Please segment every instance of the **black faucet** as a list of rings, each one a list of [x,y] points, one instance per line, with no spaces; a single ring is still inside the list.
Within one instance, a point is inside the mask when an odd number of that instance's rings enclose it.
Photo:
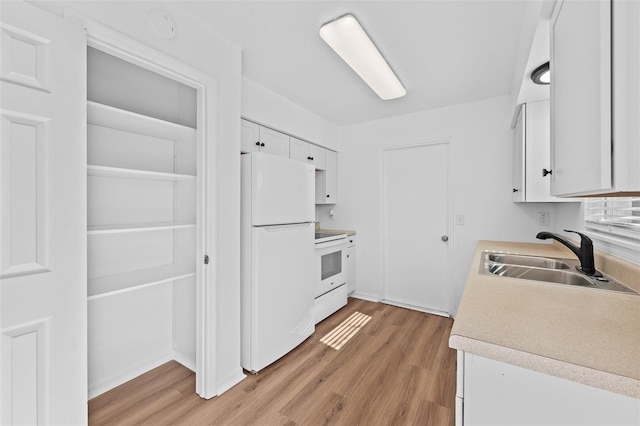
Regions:
[[[593,243],[591,239],[586,235],[576,231],[566,230],[565,228],[564,232],[572,232],[578,234],[581,238],[581,243],[579,247],[557,235],[549,232],[539,232],[536,236],[536,238],[544,240],[550,238],[554,239],[567,247],[577,256],[580,261],[581,265],[578,269],[587,275],[592,276],[602,276],[595,268],[594,264]]]

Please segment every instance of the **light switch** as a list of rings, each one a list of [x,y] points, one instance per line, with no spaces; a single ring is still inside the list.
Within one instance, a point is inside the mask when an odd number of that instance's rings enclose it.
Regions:
[[[464,215],[456,215],[455,221],[457,226],[463,226],[465,223],[465,219]]]

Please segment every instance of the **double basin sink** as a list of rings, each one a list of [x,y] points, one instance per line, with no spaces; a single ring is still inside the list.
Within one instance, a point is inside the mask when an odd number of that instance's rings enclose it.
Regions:
[[[624,285],[608,276],[596,277],[591,277],[577,271],[576,267],[579,263],[570,259],[560,259],[504,253],[482,252],[483,260],[481,264],[482,273],[541,282],[577,286],[588,288],[621,292],[634,294],[638,294]]]

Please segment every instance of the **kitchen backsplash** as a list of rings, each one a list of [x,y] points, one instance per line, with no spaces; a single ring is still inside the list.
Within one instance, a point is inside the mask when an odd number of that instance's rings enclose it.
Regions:
[[[634,290],[640,293],[640,265],[637,265],[596,249],[594,251],[595,263],[596,269],[623,283]],[[561,244],[553,240],[553,244],[567,251],[567,257],[570,258],[576,257],[568,249]]]

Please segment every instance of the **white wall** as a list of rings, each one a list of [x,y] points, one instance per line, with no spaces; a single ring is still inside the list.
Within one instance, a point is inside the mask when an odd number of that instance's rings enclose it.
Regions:
[[[242,81],[242,117],[275,129],[285,133],[334,150],[338,150],[338,129],[336,125],[296,104],[276,93],[243,76]]]
[[[64,7],[68,7],[122,34],[181,61],[216,78],[218,83],[217,126],[213,139],[217,140],[215,146],[209,147],[216,151],[217,160],[215,168],[217,186],[215,190],[218,202],[214,208],[217,231],[217,240],[209,253],[216,268],[217,302],[217,386],[220,391],[225,390],[242,376],[240,364],[240,192],[240,127],[239,123],[241,96],[241,53],[240,49],[216,35],[200,17],[191,15],[180,9],[179,2],[172,2],[68,1],[40,1],[33,4],[62,16]],[[162,40],[155,37],[148,28],[146,22],[148,12],[155,7],[160,7],[168,12],[176,23],[177,35],[173,40]]]
[[[567,234],[562,230],[566,229],[583,232],[585,228],[584,223],[584,208],[582,202],[574,202],[572,203],[566,203],[558,204],[557,209],[557,215],[555,231],[556,232],[570,236],[572,234]]]
[[[508,240],[536,242],[535,236],[540,230],[555,230],[556,205],[545,203],[527,204],[511,202],[512,188],[511,175],[513,131],[510,127],[513,109],[508,96],[496,98],[343,127],[339,135],[341,150],[338,155],[338,205],[317,207],[317,218],[325,228],[350,229],[357,231],[357,293],[363,297],[380,299],[383,282],[382,211],[382,147],[441,139],[451,139],[451,162],[453,210],[451,214],[450,244],[453,244],[453,273],[454,299],[452,314],[456,311],[465,284],[472,255],[478,240]],[[537,211],[550,212],[551,227],[538,227],[537,221]],[[465,226],[454,226],[455,215],[465,215]],[[329,207],[336,209],[334,219],[328,218]]]

